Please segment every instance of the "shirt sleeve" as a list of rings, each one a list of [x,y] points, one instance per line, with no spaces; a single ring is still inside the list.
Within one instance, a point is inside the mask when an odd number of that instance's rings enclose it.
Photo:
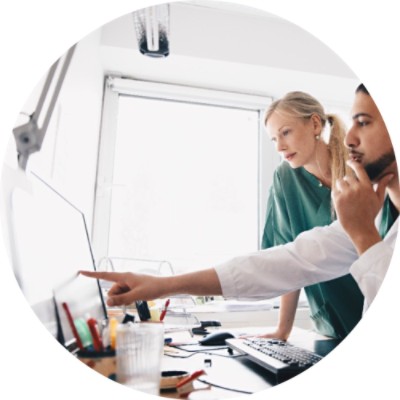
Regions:
[[[397,235],[398,225],[398,221],[396,221],[394,225],[385,238],[385,240],[376,244],[363,253],[355,263],[351,267],[350,272],[358,284],[365,298],[365,309],[368,308],[374,299],[382,283],[390,264]]]
[[[348,274],[351,264],[357,260],[357,253],[351,241],[337,221],[328,226],[315,228],[299,235],[294,242],[235,258],[214,268],[220,281],[224,297],[240,299],[264,299],[273,298],[315,283],[326,281]]]

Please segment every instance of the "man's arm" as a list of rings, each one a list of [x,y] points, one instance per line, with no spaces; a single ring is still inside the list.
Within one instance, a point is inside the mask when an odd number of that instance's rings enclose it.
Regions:
[[[349,273],[350,268],[366,250],[377,246],[382,240],[375,226],[375,219],[382,206],[386,187],[392,176],[383,176],[375,191],[364,169],[360,164],[352,163],[351,167],[355,170],[356,178],[344,178],[333,195],[340,221],[325,227],[312,229],[299,235],[294,242],[245,256],[236,258],[228,262],[216,267],[224,297],[258,299],[275,297],[288,292],[316,283],[331,280]],[[382,267],[387,268],[388,263],[387,258],[382,258]],[[373,275],[369,274],[370,285],[375,285]],[[393,247],[381,244],[381,247],[388,247],[388,254]],[[381,278],[376,281],[380,287]],[[365,286],[368,279],[363,279]]]
[[[315,228],[299,235],[294,242],[235,258],[216,267],[217,272],[224,296],[230,298],[253,299],[264,299],[276,297],[288,292],[313,284],[334,279],[348,274],[351,264],[356,261],[358,257],[357,252],[348,236],[337,221],[328,226]]]
[[[217,267],[190,273],[168,277],[161,277],[129,273],[101,272],[80,271],[82,275],[115,282],[109,292],[108,306],[130,304],[137,300],[150,300],[180,294],[203,295],[222,295],[229,298],[264,299],[272,298],[315,283],[330,280],[347,274],[351,265],[357,258],[357,253],[352,243],[337,221],[329,226],[316,228],[300,234],[294,242],[236,258]]]
[[[332,191],[332,196],[338,218],[341,224],[351,239],[355,246],[359,255],[361,255],[367,250],[382,240],[375,225],[375,219],[382,207],[384,201],[386,188],[393,175],[391,174],[385,176],[378,182],[375,191],[365,170],[360,163],[353,161],[347,163],[353,170],[356,176],[347,176],[337,181],[336,186]]]
[[[383,241],[374,223],[376,217],[383,204],[387,185],[394,176],[389,174],[381,178],[374,190],[365,169],[358,163],[353,161],[348,163],[355,173],[355,177],[346,177],[337,181],[337,187],[333,189],[332,196],[338,217],[343,227],[351,239],[360,257],[351,267],[350,272],[358,284],[365,298],[365,309],[369,307],[376,295],[386,274],[393,253],[394,243],[397,233],[397,221]]]
[[[114,282],[114,284],[109,291],[107,303],[110,306],[115,306],[131,304],[135,301],[140,300],[151,300],[179,294],[204,295],[222,295],[222,289],[218,277],[214,269],[207,269],[201,271],[179,275],[168,277],[162,277],[130,273],[106,272],[80,271],[82,275],[103,280]]]
[[[362,255],[351,267],[350,272],[358,284],[365,298],[365,310],[369,307],[379,290],[388,268],[393,254],[394,242],[397,232],[397,222],[392,244],[387,236],[384,242],[380,242],[371,247],[366,251]]]

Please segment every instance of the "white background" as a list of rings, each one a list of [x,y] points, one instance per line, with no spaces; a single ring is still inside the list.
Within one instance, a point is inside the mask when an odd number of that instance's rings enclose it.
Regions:
[[[99,0],[95,2],[72,0],[44,1],[14,0],[1,2],[0,11],[1,68],[0,113],[0,148],[2,157],[17,115],[36,84],[51,64],[73,44],[105,23],[130,11],[156,3],[144,0],[124,1]],[[400,32],[396,2],[387,0],[375,1],[333,1],[299,0],[242,0],[235,2],[266,10],[290,21],[309,31],[334,50],[355,72],[368,87],[384,117],[396,149],[399,149],[399,119],[400,67],[398,53]],[[0,244],[1,260],[0,316],[1,372],[0,398],[19,399],[25,396],[47,399],[95,398],[99,400],[120,397],[132,397],[131,391],[105,379],[74,360],[53,340],[33,315],[15,282],[2,240]],[[257,394],[254,398],[280,399],[295,396],[310,399],[335,399],[341,396],[371,399],[389,393],[398,393],[398,361],[400,352],[390,345],[390,341],[398,341],[399,310],[396,292],[399,284],[398,247],[390,271],[375,302],[360,324],[337,350],[308,372],[263,394]]]

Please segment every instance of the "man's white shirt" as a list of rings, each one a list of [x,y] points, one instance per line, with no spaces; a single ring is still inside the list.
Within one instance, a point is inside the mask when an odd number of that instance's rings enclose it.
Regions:
[[[393,254],[398,228],[398,219],[381,242],[373,246],[359,257],[352,242],[338,221],[324,227],[318,227],[302,233],[293,242],[235,258],[229,261],[219,265],[215,268],[221,284],[224,298],[249,299],[257,300],[271,298],[317,283],[334,279],[342,276],[351,273],[358,284],[365,298],[364,310],[369,307],[380,287],[389,266]]]

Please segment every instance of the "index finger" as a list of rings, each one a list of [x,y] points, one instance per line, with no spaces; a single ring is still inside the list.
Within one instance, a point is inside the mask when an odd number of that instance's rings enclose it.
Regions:
[[[365,183],[371,184],[371,183],[370,179],[361,163],[355,161],[349,160],[348,162],[347,160],[347,165],[354,171],[355,175],[360,182]]]
[[[118,272],[101,272],[89,271],[85,271],[81,270],[83,271],[79,271],[80,274],[88,277],[100,279],[113,282],[117,282],[121,280],[121,277],[122,273]]]

